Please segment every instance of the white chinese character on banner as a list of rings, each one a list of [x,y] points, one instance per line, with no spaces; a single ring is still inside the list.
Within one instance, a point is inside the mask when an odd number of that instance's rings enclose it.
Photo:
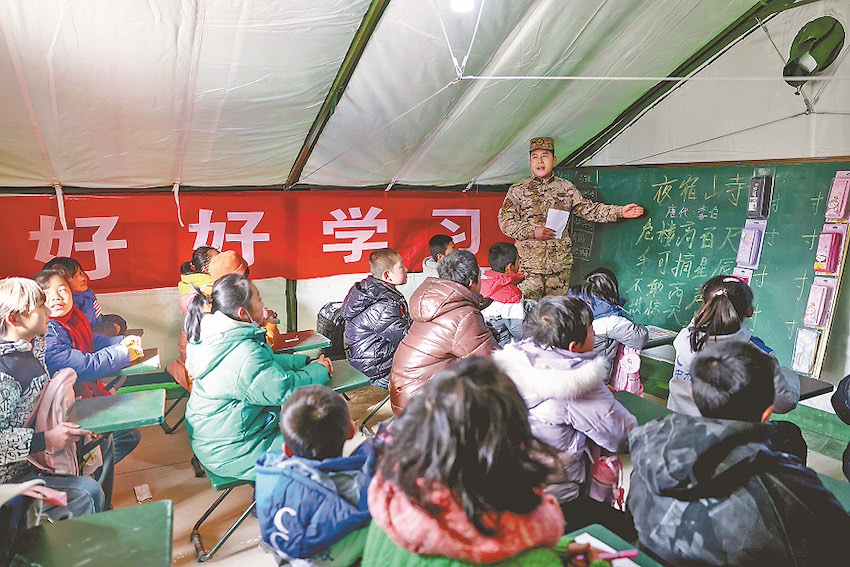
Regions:
[[[102,279],[111,275],[110,250],[127,249],[127,241],[123,239],[110,240],[109,237],[117,224],[119,217],[115,216],[105,217],[83,217],[75,219],[75,228],[96,228],[90,241],[74,242],[74,230],[70,229],[66,230],[56,228],[56,217],[40,215],[39,231],[29,231],[29,240],[34,240],[38,242],[35,258],[41,262],[47,262],[57,256],[71,256],[72,249],[77,252],[92,252],[94,257],[94,268],[86,272],[92,280]],[[52,253],[53,241],[58,241],[56,254]]]
[[[208,246],[221,250],[225,241],[230,242],[239,242],[241,246],[241,255],[249,265],[253,265],[255,259],[254,250],[254,242],[267,242],[271,239],[269,233],[255,232],[264,215],[263,211],[244,212],[240,211],[227,213],[227,221],[242,222],[242,227],[238,233],[226,233],[227,222],[212,222],[213,210],[199,209],[198,218],[198,223],[190,223],[188,230],[197,234],[193,247]]]
[[[387,220],[377,218],[383,209],[371,206],[364,218],[360,207],[350,207],[348,211],[348,216],[340,209],[333,210],[330,214],[336,220],[332,221],[323,221],[323,235],[333,235],[336,240],[352,240],[345,243],[323,244],[323,252],[350,252],[342,258],[346,264],[362,260],[363,250],[375,250],[388,247],[388,241],[371,242],[368,240],[376,234],[387,234]]]
[[[457,218],[461,217],[470,219],[470,234],[459,230],[463,227],[448,218],[444,218],[440,224],[452,233],[452,240],[457,244],[468,242],[464,248],[474,254],[478,253],[480,246],[481,231],[480,222],[480,209],[434,209],[432,212],[432,217],[453,217]]]

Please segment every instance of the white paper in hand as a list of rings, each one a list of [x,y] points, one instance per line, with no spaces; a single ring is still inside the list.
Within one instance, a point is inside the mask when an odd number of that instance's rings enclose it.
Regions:
[[[556,234],[555,237],[559,239],[562,238],[565,229],[569,221],[570,213],[566,211],[550,208],[548,211],[545,227],[554,230]]]

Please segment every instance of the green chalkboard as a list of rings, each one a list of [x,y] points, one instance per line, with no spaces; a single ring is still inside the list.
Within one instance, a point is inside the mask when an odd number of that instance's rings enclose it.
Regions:
[[[673,329],[684,328],[699,307],[698,290],[701,283],[716,274],[733,272],[741,231],[745,223],[748,186],[756,168],[752,165],[725,166],[588,169],[557,172],[561,176],[573,180],[579,189],[605,203],[620,204],[636,202],[648,210],[643,218],[610,224],[576,225],[571,229],[579,237],[572,280],[602,265],[615,271],[620,281],[620,291],[636,321]],[[774,194],[760,263],[751,283],[755,294],[755,315],[747,323],[776,353],[781,364],[790,367],[794,340],[802,318],[813,276],[814,247],[823,224],[826,200],[836,171],[850,169],[850,163],[766,164],[762,167],[774,173]]]

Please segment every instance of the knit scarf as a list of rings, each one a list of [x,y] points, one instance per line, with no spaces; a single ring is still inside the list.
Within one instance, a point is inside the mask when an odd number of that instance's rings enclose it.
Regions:
[[[94,349],[93,332],[90,324],[81,310],[74,306],[68,313],[61,317],[52,318],[56,321],[69,333],[74,348],[85,353],[91,353]]]

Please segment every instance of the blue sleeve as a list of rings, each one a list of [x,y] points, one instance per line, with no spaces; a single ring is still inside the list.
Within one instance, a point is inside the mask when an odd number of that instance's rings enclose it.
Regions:
[[[130,361],[129,349],[119,344],[100,349],[92,353],[86,353],[74,348],[69,340],[63,338],[52,326],[48,331],[47,338],[47,349],[45,355],[45,362],[51,374],[63,368],[72,368],[77,374],[79,382],[93,381],[115,373],[129,365]]]
[[[121,335],[112,337],[108,337],[104,335],[93,333],[94,345],[94,350],[97,351],[115,345],[119,344],[125,338]]]

